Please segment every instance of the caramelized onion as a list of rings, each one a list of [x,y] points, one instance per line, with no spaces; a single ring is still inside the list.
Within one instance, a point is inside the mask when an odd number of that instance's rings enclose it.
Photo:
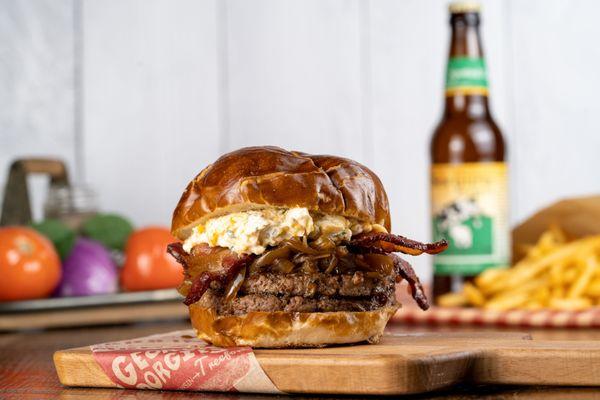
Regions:
[[[385,275],[379,272],[375,271],[369,271],[364,273],[364,276],[369,278],[378,279],[383,279],[383,278]]]
[[[304,273],[314,273],[318,272],[318,270],[314,261],[308,260],[306,260],[301,264],[300,271]]]
[[[320,237],[312,242],[311,243],[311,247],[315,248],[318,250],[326,250],[331,251],[335,249],[336,248],[336,244],[328,237],[324,236],[320,236]]]
[[[182,283],[177,289],[181,295],[182,294],[183,296],[187,296],[193,283],[191,279],[187,278],[185,278]]]
[[[184,300],[184,304],[189,305],[199,301],[203,295],[213,282],[216,282],[221,285],[225,285],[229,286],[229,283],[236,278],[241,270],[246,268],[251,262],[255,256],[251,254],[240,255],[224,250],[230,254],[223,258],[222,269],[218,272],[213,272],[205,271],[195,277],[187,295]],[[243,276],[241,280],[243,281]]]
[[[271,271],[274,272],[283,273],[287,274],[292,272],[295,268],[295,264],[288,260],[283,258],[280,258],[275,260],[271,266]]]
[[[218,273],[222,270],[222,266],[226,258],[230,256],[231,253],[227,251],[222,251],[198,257],[189,256],[193,261],[189,264],[188,273],[192,276],[197,276],[204,272]]]
[[[390,275],[394,270],[394,262],[392,258],[385,255],[372,253],[370,254],[365,254],[364,259],[369,266],[372,271],[378,272],[384,275]]]
[[[342,274],[355,271],[357,269],[355,264],[347,257],[343,257],[345,258],[340,258],[338,259],[338,263],[336,267],[337,271]]]
[[[307,260],[312,261],[316,261],[320,259],[328,258],[331,254],[310,255],[305,254],[301,253],[297,253],[292,259],[294,263],[300,264]]]
[[[334,255],[333,254],[330,258],[329,263],[327,267],[324,272],[324,273],[328,274],[332,273],[334,269],[338,264],[338,258]]]
[[[354,258],[354,262],[358,268],[365,270],[370,270],[370,264],[368,264],[365,260],[363,255],[356,255]]]
[[[335,252],[338,257],[345,257],[349,255],[349,251],[347,247],[345,246],[338,246]]]
[[[235,298],[244,281],[246,273],[246,267],[243,267],[229,283],[225,290],[225,302],[229,302]]]
[[[282,246],[269,250],[259,257],[251,264],[250,269],[250,275],[265,267],[274,263],[278,259],[288,259],[291,248],[287,245],[282,245]]]
[[[320,251],[315,249],[311,247],[307,244],[301,241],[296,238],[292,238],[284,243],[297,252],[312,255],[328,254],[328,251]]]

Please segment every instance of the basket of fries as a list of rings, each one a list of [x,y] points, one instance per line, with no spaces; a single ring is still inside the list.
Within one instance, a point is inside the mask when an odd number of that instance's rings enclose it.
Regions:
[[[563,200],[537,213],[513,230],[515,261],[512,267],[489,269],[463,285],[462,291],[441,296],[436,299],[437,306],[427,313],[419,313],[415,310],[401,310],[395,319],[411,323],[539,326],[550,327],[600,327],[600,195],[588,198]]]
[[[568,242],[566,235],[559,226],[553,225],[543,234],[535,245],[528,249],[526,257],[517,262],[513,267],[505,269],[488,269],[475,278],[473,282],[465,283],[462,292],[443,295],[438,300],[438,304],[443,307],[472,306],[499,311],[516,309],[535,310],[543,309],[564,310],[581,310],[600,305],[600,235],[591,236]]]

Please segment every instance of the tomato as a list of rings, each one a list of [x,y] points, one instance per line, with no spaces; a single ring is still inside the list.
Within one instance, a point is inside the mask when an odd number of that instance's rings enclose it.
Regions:
[[[50,241],[33,229],[26,227],[15,227],[0,228],[0,301],[42,298],[50,296],[58,284],[61,278],[61,266],[59,257]]]
[[[128,291],[148,290],[177,287],[183,281],[183,267],[168,254],[166,249],[167,245],[177,241],[170,233],[168,229],[161,227],[148,227],[136,231],[129,236],[125,249],[125,262],[121,275],[121,285]]]

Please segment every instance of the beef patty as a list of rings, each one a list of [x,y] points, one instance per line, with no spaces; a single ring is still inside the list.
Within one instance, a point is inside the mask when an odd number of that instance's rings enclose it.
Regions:
[[[199,303],[203,307],[211,307],[216,309],[218,314],[225,315],[243,315],[252,311],[320,312],[343,311],[370,311],[384,306],[397,304],[395,297],[395,286],[393,277],[386,277],[382,279],[366,277],[363,272],[359,271],[352,274],[340,275],[331,275],[322,273],[306,274],[297,273],[289,274],[268,273],[256,274],[246,278],[236,298],[228,303],[223,302],[222,286],[214,285],[203,295]]]
[[[284,274],[272,273],[255,274],[246,278],[239,292],[250,294],[262,294],[285,295],[308,297],[321,296],[338,296],[361,297],[374,295],[376,291],[394,285],[394,279],[389,276],[379,279],[366,277],[362,271],[357,271],[352,274],[340,275],[334,275],[322,273],[305,274],[299,273]]]

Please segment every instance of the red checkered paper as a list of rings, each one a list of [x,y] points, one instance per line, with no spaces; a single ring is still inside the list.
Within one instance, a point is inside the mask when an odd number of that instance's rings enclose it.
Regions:
[[[275,386],[261,368],[250,347],[221,348],[209,345],[196,337],[192,330],[155,335],[142,338],[101,344],[91,346],[94,358],[111,380],[120,387],[134,389],[152,389],[202,391],[230,391],[272,393],[281,393]]]
[[[443,325],[505,326],[556,328],[600,328],[600,307],[582,311],[528,310],[497,311],[472,308],[453,308],[433,307],[427,311],[411,307],[401,308],[391,320],[408,324]]]

